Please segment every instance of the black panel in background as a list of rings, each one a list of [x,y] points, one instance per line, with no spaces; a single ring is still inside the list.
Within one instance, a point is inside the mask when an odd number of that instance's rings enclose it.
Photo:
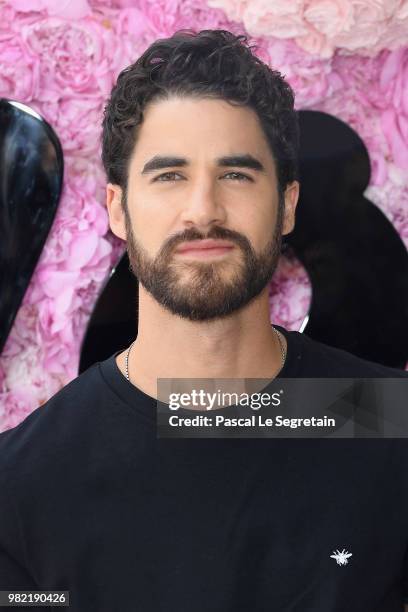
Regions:
[[[63,156],[59,139],[49,124],[30,108],[17,102],[0,98],[0,292],[0,354],[3,349],[50,230],[59,203],[63,178]]]
[[[100,295],[93,312],[82,347],[79,368],[79,372],[82,372],[94,363],[108,357],[117,350],[126,348],[137,334],[138,328],[137,320],[138,304],[138,282],[129,269],[129,261],[126,251],[117,266],[113,270]]]

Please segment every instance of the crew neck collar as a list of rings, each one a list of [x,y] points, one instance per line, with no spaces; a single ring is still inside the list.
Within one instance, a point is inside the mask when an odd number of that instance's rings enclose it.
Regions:
[[[134,410],[153,421],[156,421],[156,398],[147,394],[127,379],[118,367],[116,360],[116,356],[124,350],[120,349],[105,360],[97,363],[97,365],[104,380],[114,392],[123,402]],[[285,336],[287,343],[287,349],[285,363],[277,375],[272,380],[283,378],[294,378],[298,377],[299,370],[302,354],[302,345],[300,341],[300,333],[295,331],[289,331],[279,325],[274,324],[274,327]],[[234,409],[234,405],[217,410],[229,410]]]

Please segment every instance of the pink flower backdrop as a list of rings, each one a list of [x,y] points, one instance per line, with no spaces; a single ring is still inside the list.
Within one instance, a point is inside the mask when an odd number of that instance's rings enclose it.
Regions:
[[[105,179],[100,160],[100,126],[104,104],[120,70],[134,61],[154,39],[169,36],[179,28],[221,28],[248,34],[260,57],[284,74],[296,92],[296,108],[320,110],[333,114],[348,123],[360,134],[370,153],[373,174],[366,195],[386,214],[408,247],[408,49],[408,0],[213,0],[141,0],[0,0],[0,96],[26,103],[43,116],[55,129],[63,146],[65,166],[64,187],[56,219],[0,360],[0,431],[14,426],[77,375],[81,344],[93,306],[110,271],[124,251],[124,244],[110,233],[105,206]],[[308,311],[311,293],[307,275],[298,262],[283,259],[271,284],[271,319],[289,329],[299,329]]]

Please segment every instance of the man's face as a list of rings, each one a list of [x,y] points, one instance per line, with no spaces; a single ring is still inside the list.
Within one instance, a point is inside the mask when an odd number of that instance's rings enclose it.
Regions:
[[[164,307],[175,314],[192,321],[203,321],[224,317],[245,306],[267,286],[278,264],[282,234],[291,231],[297,196],[291,194],[287,213],[279,202],[275,164],[256,114],[247,107],[236,107],[223,100],[173,98],[165,101],[156,101],[147,107],[130,164],[124,220],[125,235],[131,268],[141,285]],[[205,239],[229,241],[230,247],[226,249],[178,252],[179,248],[192,240],[196,246]],[[165,157],[178,158],[155,163],[151,160]]]

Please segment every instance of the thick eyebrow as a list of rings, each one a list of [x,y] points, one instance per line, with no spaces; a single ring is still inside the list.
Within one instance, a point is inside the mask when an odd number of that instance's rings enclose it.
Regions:
[[[265,172],[264,165],[256,158],[250,154],[244,154],[240,155],[224,156],[216,159],[216,165],[219,167],[238,167],[251,169],[261,172]],[[147,162],[142,169],[141,174],[147,174],[162,169],[174,167],[184,167],[189,165],[188,159],[174,156],[155,156]]]

